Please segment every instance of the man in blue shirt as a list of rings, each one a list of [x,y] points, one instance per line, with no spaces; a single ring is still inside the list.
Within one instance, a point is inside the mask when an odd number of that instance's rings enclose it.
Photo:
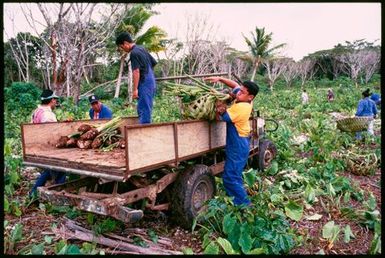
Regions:
[[[89,97],[89,102],[91,106],[89,113],[90,119],[111,119],[112,117],[112,112],[106,105],[102,104],[97,96],[93,95]]]
[[[367,117],[369,121],[368,126],[368,131],[369,135],[374,135],[373,126],[374,122],[373,119],[376,118],[377,112],[376,103],[375,105],[374,101],[369,98],[370,94],[369,89],[368,89],[363,92],[362,93],[363,98],[359,101],[356,114],[354,114],[358,117]],[[356,138],[357,140],[361,140],[361,132],[357,132],[356,134]]]
[[[130,53],[130,58],[132,70],[133,78],[133,99],[138,99],[137,111],[139,118],[139,122],[142,124],[151,123],[151,117],[153,105],[153,100],[155,95],[156,87],[155,77],[153,69],[157,62],[148,52],[143,46],[137,45],[134,43],[129,33],[123,32],[117,37],[116,41],[116,45],[125,52]]]
[[[374,101],[376,105],[379,105],[380,107],[381,103],[381,97],[380,95],[376,93],[372,93],[370,97],[370,99]]]

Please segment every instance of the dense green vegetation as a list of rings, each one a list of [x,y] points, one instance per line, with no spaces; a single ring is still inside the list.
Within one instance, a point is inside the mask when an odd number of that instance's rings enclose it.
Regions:
[[[354,115],[362,91],[366,88],[374,89],[380,82],[377,74],[369,84],[356,88],[351,80],[345,77],[332,81],[325,79],[310,81],[305,85],[310,97],[309,105],[301,105],[299,81],[289,89],[279,80],[274,92],[270,92],[262,77],[256,77],[262,89],[254,101],[255,110],[259,110],[263,117],[275,119],[279,122],[278,131],[266,135],[277,145],[278,155],[271,168],[262,173],[256,170],[248,170],[244,172],[245,183],[248,189],[255,193],[251,198],[254,206],[248,209],[234,207],[224,192],[221,181],[217,179],[219,191],[217,197],[209,202],[207,212],[200,215],[206,219],[193,230],[199,230],[202,236],[205,253],[210,254],[226,253],[261,254],[289,254],[293,248],[306,244],[307,236],[298,232],[292,223],[304,220],[318,222],[326,214],[337,214],[321,225],[323,234],[317,237],[323,238],[331,246],[339,241],[349,242],[356,232],[350,230],[349,224],[358,224],[374,232],[369,254],[381,253],[381,220],[376,198],[372,193],[366,192],[353,180],[345,176],[347,172],[346,159],[351,152],[362,156],[373,152],[379,160],[375,167],[380,167],[381,147],[381,136],[366,137],[365,142],[356,142],[354,136],[337,130],[331,112],[335,112]],[[14,195],[22,185],[22,154],[20,134],[20,124],[29,122],[31,113],[38,103],[39,88],[31,84],[13,83],[12,86],[4,89],[6,98],[5,106],[4,179],[4,213],[18,217],[23,217],[23,207],[29,205],[24,196]],[[180,120],[178,105],[173,98],[161,94],[162,84],[159,84],[159,91],[155,100],[153,122],[165,122]],[[55,247],[55,254],[86,253],[98,253],[93,245],[85,243],[81,247],[61,241],[55,243],[48,237],[45,243],[41,243],[19,253],[43,253],[44,248]],[[55,110],[59,121],[71,117],[75,119],[88,119],[88,100],[82,100],[75,106],[71,98],[61,98],[61,107]],[[77,216],[86,216],[96,233],[114,230],[119,222],[109,219],[98,221],[92,215],[79,213],[72,209],[53,207],[49,206],[41,206],[51,213],[65,214],[70,217]],[[127,116],[136,115],[135,105],[120,98],[113,99],[111,94],[105,94],[102,102],[110,106],[115,115]],[[16,224],[9,230],[9,221],[4,221],[4,228],[8,228],[5,235],[5,251],[14,249],[15,244],[22,239],[22,224]],[[326,101],[326,91],[330,86],[336,94],[335,101],[330,103]],[[312,214],[309,210],[316,206],[324,212]],[[351,199],[360,203],[359,210],[351,205]],[[307,141],[295,142],[300,135],[306,136]],[[369,177],[376,171],[372,170]],[[341,222],[348,220],[348,224]],[[374,143],[376,147],[370,148]]]

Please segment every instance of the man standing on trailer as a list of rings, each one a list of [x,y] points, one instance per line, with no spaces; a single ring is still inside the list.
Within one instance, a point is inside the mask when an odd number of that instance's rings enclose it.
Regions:
[[[222,178],[224,187],[228,196],[234,197],[234,205],[251,205],[251,203],[244,188],[242,174],[247,162],[250,150],[250,132],[251,130],[249,120],[252,110],[252,105],[254,97],[258,94],[259,89],[258,85],[250,81],[245,81],[241,83],[241,85],[232,80],[220,77],[209,77],[204,79],[214,83],[217,82],[221,82],[233,89],[232,93],[235,94],[236,98],[233,104],[228,109],[225,104],[217,105],[217,112],[221,114],[221,119],[226,122],[227,126],[226,133],[226,145],[225,149],[226,155],[224,170]]]
[[[143,46],[137,45],[133,42],[130,33],[124,32],[117,37],[116,41],[116,45],[125,52],[130,53],[130,58],[132,70],[133,78],[133,99],[138,99],[137,111],[139,118],[139,122],[142,124],[151,123],[151,117],[153,105],[153,100],[155,95],[156,87],[155,77],[153,69],[157,62],[148,52]]]

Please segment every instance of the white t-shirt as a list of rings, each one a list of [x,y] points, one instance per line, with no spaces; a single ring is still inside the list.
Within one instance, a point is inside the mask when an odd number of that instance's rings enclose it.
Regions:
[[[53,122],[57,122],[56,116],[53,112],[50,106],[44,105],[39,105],[37,109],[33,112],[31,120],[31,123],[38,123]]]

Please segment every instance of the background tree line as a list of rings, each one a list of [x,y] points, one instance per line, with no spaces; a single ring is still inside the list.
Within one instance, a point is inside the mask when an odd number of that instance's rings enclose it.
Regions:
[[[154,4],[126,4],[110,3],[106,4],[88,3],[66,3],[48,4],[38,3],[38,8],[44,19],[44,30],[41,34],[36,31],[36,15],[28,4],[23,4],[23,14],[38,36],[34,36],[28,32],[21,32],[4,44],[4,86],[8,87],[14,82],[20,81],[33,83],[43,88],[51,88],[61,96],[73,97],[76,102],[83,94],[100,86],[109,86],[114,92],[114,97],[122,96],[121,89],[122,84],[128,87],[123,96],[131,97],[131,73],[127,55],[118,51],[115,42],[116,35],[123,31],[131,32],[137,44],[143,45],[159,60],[155,72],[158,77],[173,76],[184,74],[200,74],[232,71],[241,78],[255,79],[256,73],[272,91],[277,80],[283,80],[287,87],[292,87],[293,82],[298,82],[303,88],[308,80],[325,79],[334,80],[341,76],[349,77],[356,85],[368,83],[374,74],[380,72],[381,47],[373,42],[368,42],[363,39],[336,45],[331,49],[317,51],[296,62],[292,58],[281,56],[278,50],[285,46],[285,42],[271,47],[272,34],[257,26],[250,37],[242,35],[250,51],[240,51],[230,47],[227,42],[215,40],[212,36],[216,33],[204,17],[189,18],[185,38],[181,41],[171,38],[159,27],[154,26],[144,30],[144,26],[150,17],[157,14],[153,11]]]

